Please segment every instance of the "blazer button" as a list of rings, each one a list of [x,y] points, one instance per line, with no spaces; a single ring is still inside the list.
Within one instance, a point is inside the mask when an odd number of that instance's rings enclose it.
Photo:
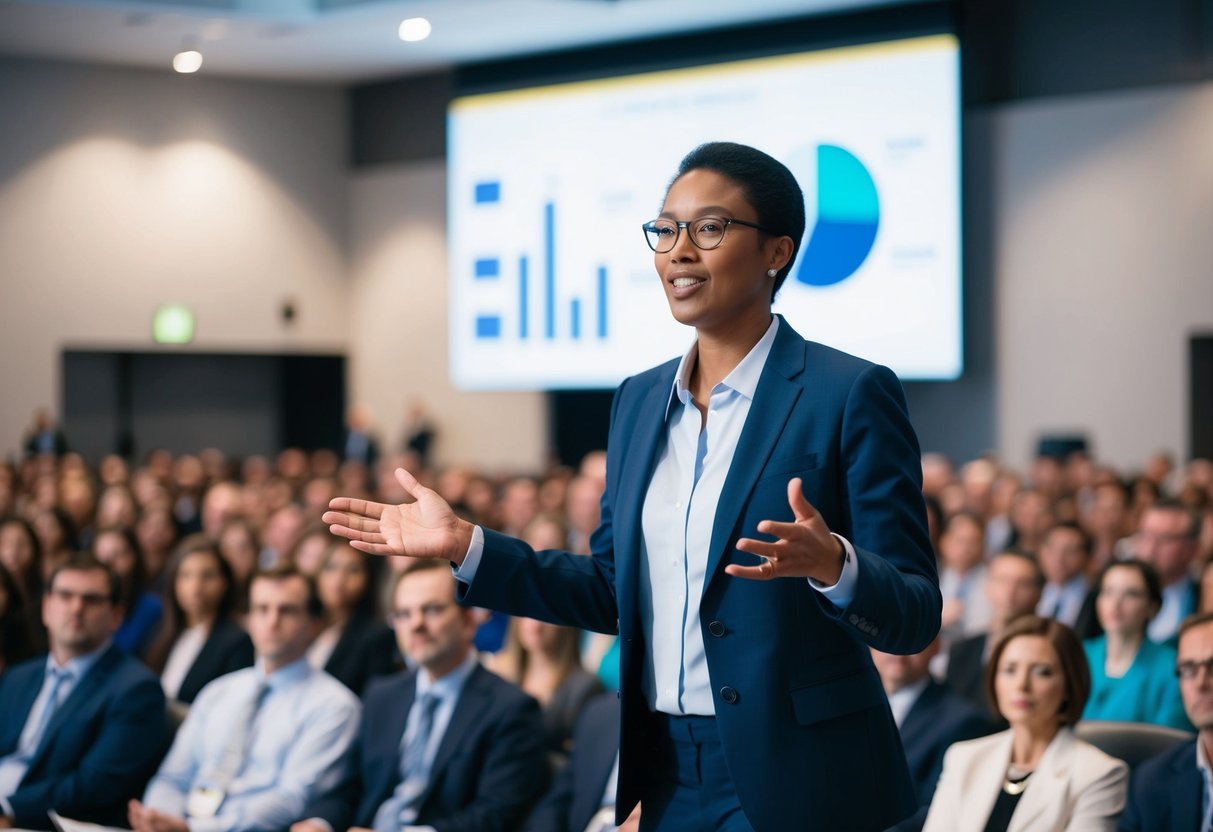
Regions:
[[[854,613],[850,615],[849,620],[852,625],[858,625],[860,619],[858,615]]]
[[[728,704],[736,704],[739,700],[739,693],[733,688],[729,686],[721,687],[720,694],[723,701]]]
[[[726,629],[722,622],[714,620],[709,623],[708,627],[709,633],[715,637],[721,637],[725,634]]]

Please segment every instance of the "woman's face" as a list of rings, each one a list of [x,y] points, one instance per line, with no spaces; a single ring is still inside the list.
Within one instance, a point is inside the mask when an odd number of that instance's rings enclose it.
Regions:
[[[0,526],[0,564],[15,577],[26,575],[30,569],[33,561],[34,551],[32,544],[25,530],[20,524],[14,522]]]
[[[335,549],[317,576],[317,589],[321,600],[326,608],[333,609],[350,610],[356,605],[366,592],[369,579],[364,558],[361,554],[349,547],[343,545]]]
[[[791,243],[787,237],[773,238],[747,226],[731,225],[726,229],[722,243],[716,248],[705,251],[691,243],[687,229],[682,229],[672,251],[654,254],[654,263],[675,320],[706,332],[726,331],[739,322],[769,319],[773,281],[767,274],[768,269],[784,267],[791,254]],[[691,221],[707,216],[758,223],[757,213],[747,200],[740,185],[711,170],[695,169],[678,178],[669,189],[660,217],[677,221]]]
[[[252,574],[258,554],[255,543],[251,538],[247,530],[238,524],[232,524],[222,533],[219,543],[219,547],[222,554],[228,561],[238,580],[243,580]]]
[[[310,535],[301,542],[295,553],[295,566],[301,572],[308,575],[316,576],[321,568],[325,552],[332,541],[332,536],[325,532]]]
[[[517,618],[517,631],[520,644],[528,653],[553,653],[557,648],[561,630],[559,626],[528,618]]]
[[[213,555],[207,552],[196,552],[188,555],[183,559],[177,572],[174,584],[174,591],[178,603],[189,618],[206,618],[215,614],[227,589],[226,581],[219,565]]]
[[[1137,637],[1145,634],[1146,626],[1156,610],[1150,600],[1145,581],[1141,573],[1133,567],[1114,567],[1105,573],[1096,601],[1096,613],[1099,621],[1105,631],[1119,635]]]
[[[123,535],[111,532],[99,535],[94,544],[95,556],[103,563],[111,567],[118,576],[124,580],[128,579],[133,573],[136,565],[136,553],[132,551]]]
[[[1014,638],[1003,648],[996,671],[994,687],[999,711],[1015,730],[1029,730],[1038,735],[1049,735],[1060,725],[1059,715],[1066,693],[1066,683],[1058,656],[1049,641],[1044,636],[1025,635]]]

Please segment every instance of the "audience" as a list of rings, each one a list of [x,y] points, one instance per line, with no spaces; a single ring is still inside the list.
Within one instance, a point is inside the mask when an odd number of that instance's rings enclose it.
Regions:
[[[417,669],[371,682],[364,697],[364,719],[348,778],[336,792],[313,799],[293,832],[325,832],[356,827],[379,830],[421,828],[469,830],[512,830],[546,787],[548,774],[542,722],[537,702],[479,665],[472,644],[477,620],[471,611],[455,603],[455,579],[445,562],[417,561],[397,576],[392,595],[392,616],[401,651],[417,663]]]
[[[953,514],[944,522],[939,541],[940,590],[943,597],[942,629],[948,643],[983,631],[988,627],[991,613],[984,591],[986,575],[984,542],[985,534],[983,520],[975,514],[962,510]]]
[[[161,676],[162,687],[169,700],[184,705],[192,703],[204,686],[222,675],[252,666],[254,659],[254,648],[249,636],[232,618],[238,605],[236,597],[237,589],[231,567],[206,535],[199,533],[186,538],[180,543],[166,570],[167,602],[159,633],[146,654],[147,664]]]
[[[33,640],[29,632],[29,624],[25,596],[5,567],[0,564],[0,677],[12,666],[20,663],[35,653]]]
[[[1098,577],[1096,609],[1104,634],[1083,643],[1092,679],[1092,690],[1082,718],[1090,720],[1129,721],[1159,724],[1186,730],[1192,728],[1184,715],[1179,689],[1174,678],[1175,652],[1171,647],[1154,643],[1146,635],[1147,625],[1161,607],[1161,588],[1157,572],[1148,564],[1139,560],[1109,562]]]
[[[147,788],[143,801],[130,800],[128,818],[135,832],[204,832],[208,830],[281,830],[300,817],[306,804],[331,790],[341,778],[362,711],[358,700],[342,684],[308,665],[306,651],[319,629],[322,611],[311,580],[288,566],[255,574],[250,586],[248,628],[256,653],[256,666],[217,678],[199,693],[162,764]]]
[[[925,832],[964,829],[1004,832],[1008,830],[1114,830],[1125,804],[1128,766],[1075,737],[1072,730],[1085,705],[1091,683],[1080,642],[1070,629],[1057,621],[1029,614],[1006,627],[992,651],[985,675],[985,689],[998,714],[1009,723],[1010,729],[988,737],[957,743],[946,753],[941,776],[925,822]]]
[[[1081,636],[1087,635],[1094,622],[1094,597],[1088,572],[1091,555],[1091,539],[1077,523],[1067,521],[1057,524],[1044,535],[1039,552],[1039,562],[1046,580],[1037,609],[1037,615],[1054,618],[1072,628]]]
[[[136,795],[157,762],[165,726],[165,699],[153,673],[112,644],[121,617],[119,579],[107,566],[88,556],[80,556],[55,569],[40,608],[49,637],[50,655],[18,664],[0,678],[0,826],[51,830],[50,809],[75,819],[107,825],[122,823],[126,800]]]
[[[1192,567],[1197,548],[1199,525],[1193,513],[1182,504],[1172,500],[1157,500],[1143,510],[1134,543],[1139,557],[1154,567],[1162,583],[1162,604],[1160,610],[1150,623],[1148,633],[1151,640],[1160,643],[1174,643],[1180,624],[1185,617],[1197,609],[1198,586],[1192,574]]]
[[[138,552],[138,543],[130,527],[102,527],[94,537],[93,552],[97,559],[111,568],[119,578],[121,588],[120,601],[123,611],[122,623],[114,636],[115,645],[133,655],[139,656],[145,651],[158,627],[163,611],[163,604],[159,595],[147,590],[143,563]]]

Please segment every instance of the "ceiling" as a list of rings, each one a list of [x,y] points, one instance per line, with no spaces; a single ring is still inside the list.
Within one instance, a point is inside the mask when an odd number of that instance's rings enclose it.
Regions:
[[[125,0],[0,0],[0,55],[28,56],[170,70],[171,57],[189,43],[204,54],[203,74],[300,82],[349,83],[428,72],[462,63],[730,27],[830,12],[902,4],[908,0]],[[396,33],[403,18],[423,16],[433,24],[433,34],[421,43],[404,43]]]

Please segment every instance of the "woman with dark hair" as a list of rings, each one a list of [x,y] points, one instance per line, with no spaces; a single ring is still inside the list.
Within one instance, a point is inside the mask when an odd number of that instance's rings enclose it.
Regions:
[[[165,573],[168,601],[160,632],[147,653],[146,663],[160,675],[163,689],[170,700],[190,704],[204,686],[217,677],[253,665],[254,651],[249,635],[232,619],[237,608],[236,583],[229,563],[220,554],[216,545],[205,534],[199,533],[183,539],[171,557]]]
[[[1192,727],[1186,716],[1175,672],[1176,652],[1173,647],[1152,642],[1147,636],[1147,627],[1162,605],[1161,583],[1156,570],[1143,560],[1110,561],[1100,572],[1096,584],[1096,615],[1104,635],[1083,642],[1092,678],[1091,696],[1083,713],[1083,719],[1153,723],[1190,731]]]
[[[123,619],[113,638],[115,646],[132,655],[140,656],[150,643],[162,616],[163,604],[159,596],[147,589],[147,581],[135,534],[128,526],[101,528],[95,535],[92,550],[97,559],[108,566],[118,575],[122,585],[121,602]]]
[[[38,650],[30,634],[24,595],[5,566],[0,565],[0,678],[7,669],[36,654]]]
[[[317,592],[324,609],[324,628],[308,650],[308,658],[313,667],[325,670],[359,696],[371,677],[391,673],[400,668],[394,632],[375,617],[376,584],[371,560],[367,555],[352,548],[343,540],[331,540],[321,558],[316,578]]]
[[[939,630],[942,603],[921,493],[921,456],[897,377],[891,370],[804,339],[771,306],[793,268],[806,225],[804,194],[787,166],[753,147],[717,141],[693,149],[682,161],[655,218],[641,224],[666,301],[676,322],[694,329],[695,340],[684,355],[624,381],[614,396],[600,524],[592,536],[590,556],[534,547],[461,519],[439,495],[402,468],[395,475],[410,500],[395,506],[337,497],[323,519],[365,551],[455,562],[462,603],[619,636],[621,729],[616,808],[620,821],[640,802],[644,830],[785,830],[812,823],[822,829],[881,830],[913,813],[917,802],[889,705],[868,650],[910,654],[926,648]]]
[[[33,518],[33,527],[41,546],[41,575],[44,583],[56,568],[69,560],[78,547],[78,538],[74,524],[68,514],[60,508],[52,507],[38,512]]]
[[[1070,628],[1052,619],[1029,615],[1014,621],[993,648],[985,673],[986,692],[997,713],[1010,724],[1010,729],[984,738],[954,744],[945,755],[943,770],[926,819],[924,832],[949,832],[953,830],[1060,832],[1064,830],[1115,830],[1125,803],[1128,766],[1074,736],[1072,729],[1082,715],[1090,690],[1090,677],[1080,641]]]
[[[14,600],[9,602],[17,605],[24,619],[25,638],[29,640],[31,655],[47,649],[46,634],[41,617],[41,600],[44,582],[41,544],[32,525],[21,517],[11,516],[0,521],[0,568],[5,570],[13,586]]]

